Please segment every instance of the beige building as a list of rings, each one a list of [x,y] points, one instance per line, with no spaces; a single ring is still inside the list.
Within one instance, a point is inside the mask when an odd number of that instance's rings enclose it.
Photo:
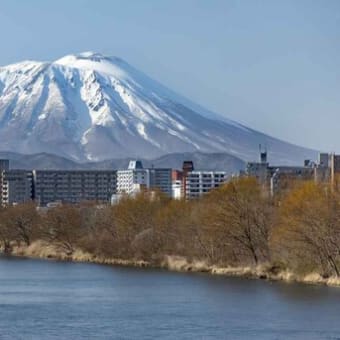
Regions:
[[[202,195],[209,192],[213,189],[218,187],[226,182],[227,178],[227,173],[224,171],[191,171],[186,174],[185,189],[185,197],[189,199],[200,197]]]

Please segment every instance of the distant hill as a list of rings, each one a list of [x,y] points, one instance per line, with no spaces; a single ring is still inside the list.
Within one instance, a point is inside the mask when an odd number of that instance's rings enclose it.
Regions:
[[[107,160],[99,162],[93,162],[79,163],[66,158],[51,154],[43,153],[28,155],[22,155],[17,153],[7,152],[0,152],[0,158],[10,159],[11,168],[20,169],[62,169],[66,170],[81,169],[126,169],[131,158],[126,158]],[[184,160],[193,160],[195,169],[208,170],[224,170],[230,173],[234,173],[245,168],[245,162],[238,158],[225,153],[205,153],[195,152],[191,153],[175,153],[162,156],[153,160],[141,159],[144,167],[170,167],[176,169],[181,169]]]

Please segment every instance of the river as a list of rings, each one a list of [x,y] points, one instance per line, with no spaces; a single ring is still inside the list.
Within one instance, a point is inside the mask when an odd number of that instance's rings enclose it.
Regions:
[[[232,278],[202,274],[169,272],[161,270],[118,267],[103,265],[23,259],[10,257],[0,257],[0,339],[166,339],[340,339],[340,289],[321,286],[313,286]]]

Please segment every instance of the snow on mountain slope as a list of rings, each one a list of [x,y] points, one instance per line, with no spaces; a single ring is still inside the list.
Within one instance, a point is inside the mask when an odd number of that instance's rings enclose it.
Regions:
[[[27,61],[0,68],[0,150],[27,153],[48,152],[80,161],[130,157],[150,158],[174,152],[226,152],[245,160],[252,160],[257,158],[259,144],[267,146],[271,160],[285,164],[301,162],[305,158],[315,158],[315,152],[286,143],[245,127],[233,121],[218,116],[175,93],[153,80],[124,61],[115,57],[107,57],[97,53],[86,52],[75,55],[69,55],[51,63]]]

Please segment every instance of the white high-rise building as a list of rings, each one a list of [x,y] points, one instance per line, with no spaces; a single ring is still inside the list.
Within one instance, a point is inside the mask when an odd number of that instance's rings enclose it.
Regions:
[[[132,195],[138,192],[143,188],[150,188],[150,180],[148,170],[143,168],[141,161],[129,161],[129,165],[127,170],[117,170],[117,195],[123,194]]]
[[[181,199],[182,197],[182,181],[180,180],[173,180],[172,183],[172,198],[177,199]]]
[[[117,194],[119,195],[123,194],[132,195],[138,192],[144,188],[147,189],[154,189],[159,190],[167,195],[171,196],[172,187],[171,174],[172,169],[162,168],[154,168],[144,169],[141,161],[130,161],[129,165],[127,170],[117,170]]]

